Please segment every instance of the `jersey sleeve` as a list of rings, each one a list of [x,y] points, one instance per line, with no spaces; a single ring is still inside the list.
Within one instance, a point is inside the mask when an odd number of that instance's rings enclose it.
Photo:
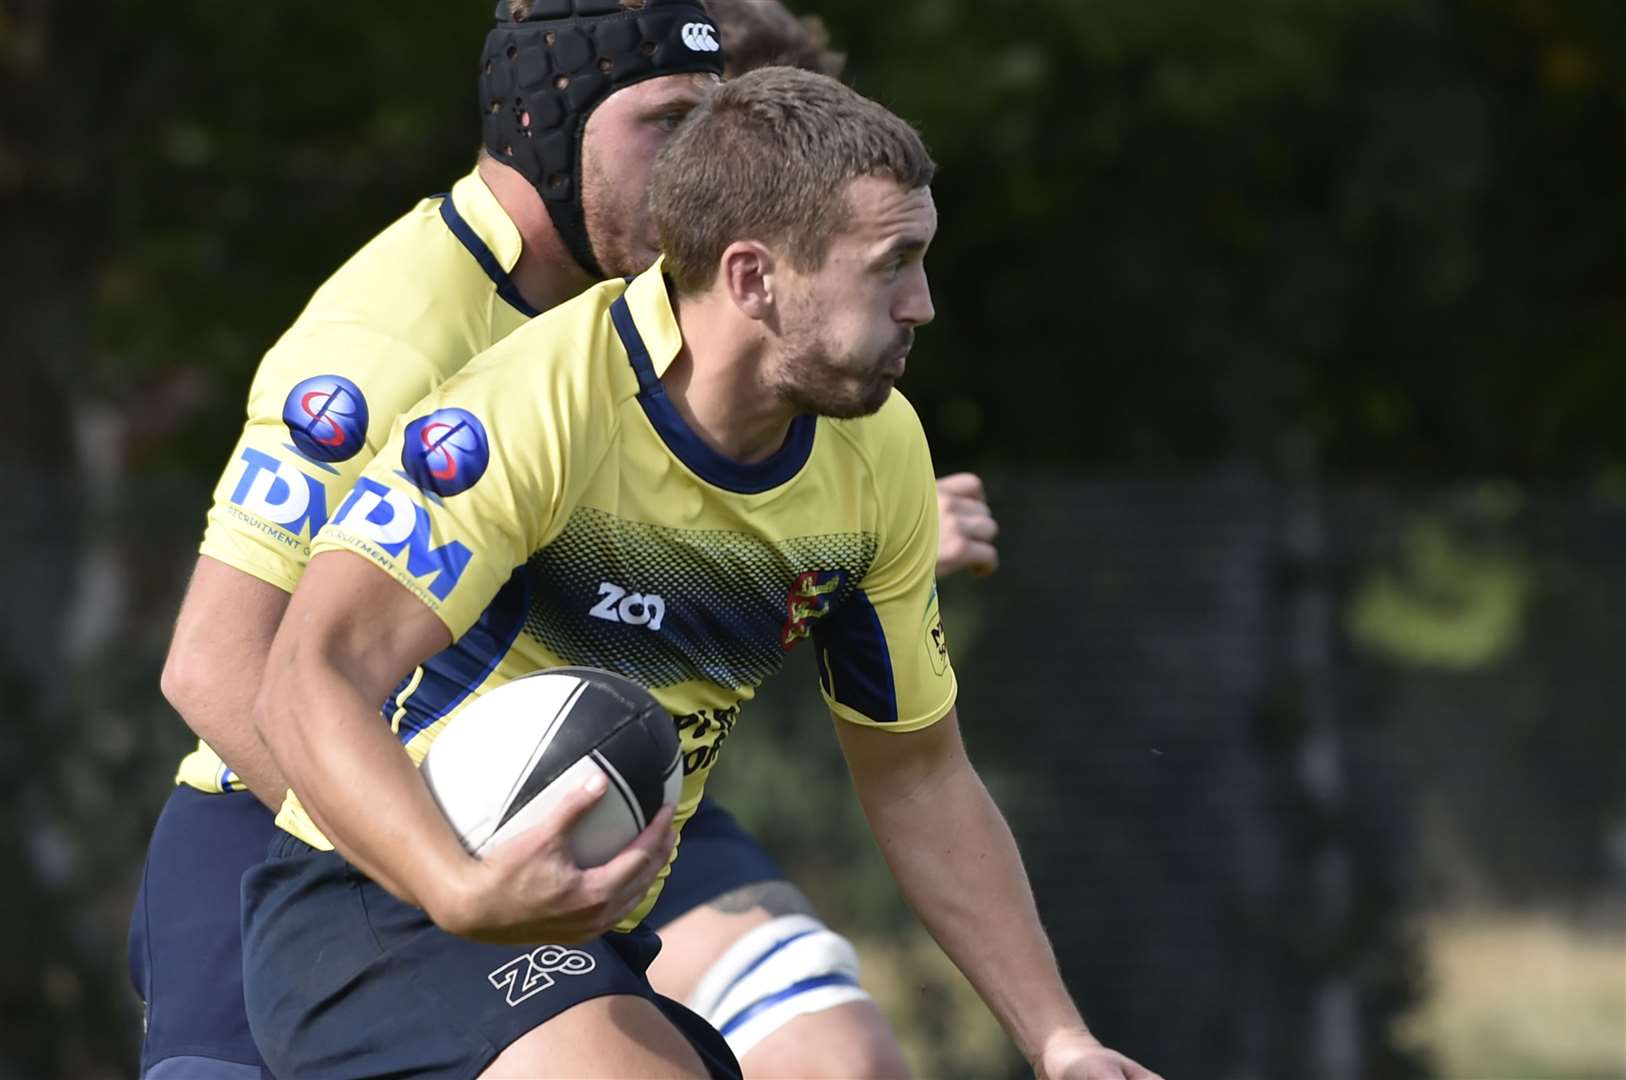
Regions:
[[[313,326],[298,324],[266,354],[251,386],[246,423],[214,491],[200,553],[291,593],[310,556],[310,543],[388,433],[393,418],[423,396],[442,378],[436,367],[411,346],[360,326],[325,321]]]
[[[538,356],[537,340],[522,329],[472,362],[426,398],[405,411],[379,454],[372,460],[313,545],[313,552],[345,549],[370,560],[410,591],[445,623],[456,641],[473,625],[509,578],[553,532],[555,523],[585,483],[587,471],[602,455],[614,414],[595,399],[586,363],[552,363]]]
[[[881,418],[886,427],[875,460],[885,464],[875,470],[881,530],[875,563],[832,616],[819,622],[814,630],[821,691],[831,712],[840,720],[897,732],[920,730],[947,715],[956,700],[957,684],[941,622],[935,578],[938,531],[936,490],[929,449],[917,416],[901,395],[894,393]]]

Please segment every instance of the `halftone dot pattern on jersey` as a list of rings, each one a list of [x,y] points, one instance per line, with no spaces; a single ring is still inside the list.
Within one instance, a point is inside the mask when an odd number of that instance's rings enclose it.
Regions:
[[[780,637],[790,615],[789,593],[802,573],[840,571],[842,585],[828,597],[827,612],[835,612],[866,574],[876,554],[876,536],[865,533],[839,533],[769,540],[725,530],[687,530],[628,521],[595,508],[577,507],[560,535],[528,561],[532,600],[523,631],[567,663],[602,667],[656,688],[703,680],[733,691],[758,685],[781,666],[785,653]]]

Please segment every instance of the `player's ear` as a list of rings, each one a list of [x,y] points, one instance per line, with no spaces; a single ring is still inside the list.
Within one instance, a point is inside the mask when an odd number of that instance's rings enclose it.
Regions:
[[[721,257],[719,276],[722,285],[737,308],[749,318],[759,321],[771,317],[774,308],[776,280],[776,261],[772,252],[764,245],[755,241],[735,241],[726,248]]]

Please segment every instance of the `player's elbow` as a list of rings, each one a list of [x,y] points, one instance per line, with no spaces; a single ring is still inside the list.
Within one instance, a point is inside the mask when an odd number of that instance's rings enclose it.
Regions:
[[[198,737],[209,740],[213,734],[207,729],[208,703],[216,694],[220,668],[213,661],[205,644],[197,639],[178,638],[172,642],[160,675],[160,689],[164,698]]]

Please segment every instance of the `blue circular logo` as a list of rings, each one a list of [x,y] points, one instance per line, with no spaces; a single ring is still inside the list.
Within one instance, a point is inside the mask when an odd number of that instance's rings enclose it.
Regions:
[[[489,445],[485,428],[473,414],[459,408],[443,408],[409,423],[405,428],[402,461],[404,471],[420,489],[442,496],[455,495],[473,486],[485,472],[490,460]]]
[[[296,448],[311,460],[323,462],[341,462],[355,456],[365,445],[369,416],[368,406],[359,388],[350,380],[334,375],[321,375],[297,383],[285,400],[283,418]]]

